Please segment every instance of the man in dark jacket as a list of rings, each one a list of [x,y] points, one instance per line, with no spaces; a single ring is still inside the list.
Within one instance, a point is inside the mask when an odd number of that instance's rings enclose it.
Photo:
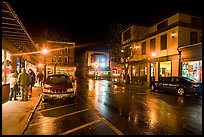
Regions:
[[[28,93],[29,97],[31,97],[32,93],[32,88],[35,84],[35,77],[36,77],[34,72],[31,68],[30,70],[29,68],[28,73],[30,77],[30,82],[29,89],[30,93]]]

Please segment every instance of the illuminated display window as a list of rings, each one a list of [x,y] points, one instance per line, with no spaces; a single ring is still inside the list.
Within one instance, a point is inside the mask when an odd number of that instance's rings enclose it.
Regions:
[[[182,69],[182,76],[188,77],[199,81],[202,81],[202,61],[193,61],[189,62],[183,62]]]
[[[160,62],[160,77],[167,77],[172,75],[171,72],[171,61],[166,61],[164,62]]]

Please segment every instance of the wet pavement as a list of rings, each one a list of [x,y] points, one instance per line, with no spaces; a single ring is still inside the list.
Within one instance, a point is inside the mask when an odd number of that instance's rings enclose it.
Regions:
[[[28,102],[32,102],[29,107],[22,102],[10,101],[6,104],[2,104],[2,114],[6,120],[4,120],[2,130],[6,134],[43,135],[105,135],[181,135],[198,135],[202,134],[202,99],[190,96],[182,97],[169,94],[155,93],[157,94],[151,94],[147,86],[135,85],[137,86],[114,83],[104,80],[87,80],[89,81],[77,83],[77,98],[75,102],[57,101],[53,101],[46,103],[41,103],[39,94],[40,88],[36,87],[34,93],[36,96],[32,97]],[[11,117],[12,111],[5,111],[6,106],[12,106],[11,103],[18,105],[19,106],[12,110],[16,112],[15,115],[19,114],[18,119],[12,119],[16,125],[19,125],[17,130],[11,128],[5,130],[12,124],[5,124],[9,116]],[[18,110],[18,107],[25,107],[20,110]],[[24,114],[18,112],[24,112]],[[6,118],[5,115],[9,115]],[[33,113],[35,108],[35,113]]]

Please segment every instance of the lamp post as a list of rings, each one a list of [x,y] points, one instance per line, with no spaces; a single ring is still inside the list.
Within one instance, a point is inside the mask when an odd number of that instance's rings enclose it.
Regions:
[[[151,61],[152,67],[152,75],[151,80],[154,81],[155,79],[155,63],[156,63],[155,59],[156,53],[154,51],[152,54],[151,52],[151,57],[152,57]]]
[[[44,62],[44,81],[46,78],[46,60],[45,55],[47,54],[48,50],[46,49],[44,49],[42,50]]]

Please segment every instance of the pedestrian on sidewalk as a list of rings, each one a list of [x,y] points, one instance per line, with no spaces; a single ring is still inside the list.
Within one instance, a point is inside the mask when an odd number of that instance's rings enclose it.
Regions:
[[[10,90],[9,99],[11,102],[13,97],[15,101],[16,100],[18,99],[16,97],[18,88],[17,80],[18,82],[17,73],[14,71],[15,72],[11,73],[10,82]]]
[[[29,69],[28,72],[30,79],[30,84],[28,89],[29,93],[28,91],[28,96],[31,97],[32,95],[32,88],[35,84],[35,76],[36,78],[34,71],[31,69]]]
[[[25,68],[23,68],[22,71],[23,72],[19,74],[18,79],[18,84],[20,87],[21,95],[21,99],[22,97],[21,101],[28,101],[28,89],[30,82],[30,78],[28,72],[27,74]]]
[[[43,86],[42,85],[42,84],[44,76],[41,70],[40,72],[38,72],[37,76],[39,85]]]

